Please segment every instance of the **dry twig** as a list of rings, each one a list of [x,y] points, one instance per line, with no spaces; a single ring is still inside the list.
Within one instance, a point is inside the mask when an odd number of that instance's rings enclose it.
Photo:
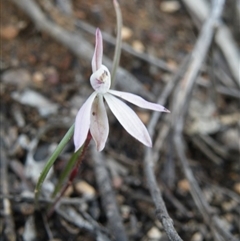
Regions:
[[[167,65],[167,63],[162,60],[148,54],[140,52],[135,51],[128,43],[123,43],[122,46],[122,50],[142,60],[147,62],[152,65],[158,67],[163,70],[169,72],[174,72],[174,70]],[[81,29],[89,33],[94,34],[95,32],[95,28],[91,25],[83,21],[75,20],[75,25],[76,23],[77,28]],[[111,36],[111,35],[105,32],[103,32],[103,39],[107,42],[113,45],[115,45],[115,38]]]
[[[103,209],[104,209],[108,220],[108,223],[110,231],[114,237],[116,241],[126,241],[128,240],[122,221],[118,208],[114,193],[111,185],[111,181],[109,176],[107,170],[104,160],[103,154],[97,152],[96,148],[92,146],[92,156],[95,164],[94,166],[95,170],[95,174],[99,189],[101,197]]]
[[[229,29],[224,23],[220,23],[220,21],[215,21],[215,26],[212,27],[214,27],[218,26],[217,31],[215,37],[215,41],[216,43],[223,53],[226,59],[230,69],[233,77],[239,88],[240,87],[239,68],[240,67],[239,62],[240,58],[238,48]],[[208,5],[206,1],[202,0],[197,0],[193,1],[189,0],[183,0],[183,1],[192,14],[196,17],[198,21],[202,22],[206,20],[209,16],[210,10]]]
[[[90,218],[90,220],[88,220],[83,217],[77,211],[71,207],[65,207],[64,210],[60,208],[57,208],[56,211],[58,214],[58,215],[62,217],[70,223],[81,229],[87,230],[87,231],[95,236],[97,240],[102,241],[110,241],[110,240],[107,235],[106,230],[100,226]]]
[[[154,165],[155,163],[153,159],[153,152],[150,148],[145,148],[144,163],[144,168],[147,179],[149,189],[154,203],[156,208],[156,212],[157,218],[161,221],[166,232],[170,240],[178,241],[183,240],[179,236],[174,227],[172,219],[170,218],[163,200],[162,195],[157,183],[154,173]],[[158,103],[164,104],[171,93],[174,87],[176,82],[182,74],[184,69],[184,65],[189,61],[187,57],[171,81],[169,81],[158,100]],[[159,118],[162,114],[159,112],[154,112],[148,126],[148,129],[151,137],[153,136],[155,127]]]
[[[154,168],[153,170],[154,165],[152,159],[152,154],[150,149],[148,147],[145,152],[144,164],[145,176],[146,174],[149,189],[156,208],[156,215],[163,225],[164,228],[168,236],[171,241],[181,241],[182,239],[180,238],[173,225],[173,222],[169,215],[162,197],[162,195],[157,183],[154,173]]]
[[[174,108],[173,115],[174,117],[172,125],[174,130],[174,141],[177,153],[182,166],[186,177],[189,182],[190,186],[190,191],[193,198],[206,223],[207,223],[213,233],[215,240],[236,240],[231,234],[222,227],[217,216],[213,215],[211,208],[207,202],[192,172],[190,167],[184,150],[182,133],[183,129],[185,116],[186,116],[190,98],[191,98],[191,94],[202,64],[206,56],[212,40],[217,22],[218,22],[222,12],[224,4],[224,0],[215,0],[212,7],[212,11],[207,20],[203,26],[198,39],[192,53],[191,60],[185,75],[184,76],[176,93],[176,97],[174,103]]]
[[[3,207],[4,223],[3,230],[2,234],[5,236],[6,240],[13,241],[17,239],[15,232],[15,227],[12,215],[11,204],[11,203],[8,197],[7,197],[9,193],[8,181],[8,162],[6,152],[5,153],[4,138],[3,133],[1,133],[0,140],[0,166],[1,188],[1,192],[3,195]]]
[[[11,0],[26,13],[40,30],[45,32],[72,51],[74,54],[80,58],[84,58],[90,62],[93,55],[94,49],[92,45],[87,41],[84,38],[81,34],[71,31],[67,30],[53,22],[49,20],[41,10],[34,0]],[[117,72],[116,79],[117,79],[116,84],[122,89],[128,89],[128,91],[133,92],[140,94],[144,96],[150,100],[154,99],[153,95],[148,91],[140,84],[136,78],[127,71],[120,67],[119,67]],[[103,61],[106,66],[110,69],[112,64],[111,60],[104,56]]]

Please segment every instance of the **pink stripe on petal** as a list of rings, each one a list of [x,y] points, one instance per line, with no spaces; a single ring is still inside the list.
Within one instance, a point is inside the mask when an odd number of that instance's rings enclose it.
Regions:
[[[145,145],[150,147],[152,146],[152,142],[148,132],[146,128],[134,111],[123,102],[117,98],[108,93],[107,92],[104,96],[105,100],[106,100],[109,107],[120,123],[125,129],[128,133],[141,142]]]
[[[125,100],[133,104],[142,108],[158,111],[163,112],[171,112],[168,110],[163,106],[155,103],[149,102],[145,100],[141,97],[137,95],[130,93],[113,90],[109,90],[108,92]]]
[[[90,116],[92,105],[93,102],[97,94],[96,92],[93,92],[82,106],[79,111],[76,117],[75,124],[74,134],[74,138],[75,152],[82,146],[86,139],[90,126]]]
[[[91,118],[90,131],[93,138],[96,144],[97,148],[98,151],[102,151],[104,149],[105,145],[109,132],[109,128],[108,119],[105,107],[103,100],[103,96],[100,94],[98,94],[93,103],[91,113]]]
[[[101,67],[102,63],[103,52],[103,48],[102,35],[100,29],[97,28],[95,36],[96,36],[95,50],[94,53],[92,60],[92,71],[93,73]]]

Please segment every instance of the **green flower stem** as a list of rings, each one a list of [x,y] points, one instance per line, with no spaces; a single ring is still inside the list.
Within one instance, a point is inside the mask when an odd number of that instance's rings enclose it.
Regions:
[[[112,79],[112,83],[113,85],[116,76],[116,72],[119,65],[121,53],[122,37],[122,16],[120,8],[117,0],[113,0],[114,8],[116,13],[117,23],[117,35],[115,51],[114,56],[112,69],[111,73]]]
[[[57,193],[59,192],[62,186],[64,181],[66,178],[70,173],[74,166],[75,166],[79,156],[82,151],[83,147],[83,145],[77,152],[73,153],[73,154],[70,159],[70,160],[67,165],[64,169],[60,176],[56,186],[55,187],[54,192],[52,194],[52,198],[55,198]]]
[[[91,138],[92,138],[90,133],[88,133],[87,139],[81,148],[71,156],[70,160],[67,165],[64,169],[60,176],[59,180],[52,195],[52,198],[56,197],[56,195],[60,190],[66,177],[69,176],[70,172],[72,171],[68,181],[72,182],[75,176],[74,177],[73,173],[76,168],[78,170],[86,151],[86,149],[90,142]],[[77,161],[77,165],[76,163]],[[73,179],[72,177],[73,175]]]
[[[41,188],[44,181],[50,169],[53,165],[55,161],[62,151],[66,145],[73,135],[74,129],[74,123],[69,129],[59,144],[56,149],[51,156],[47,162],[47,163],[41,173],[36,186],[35,191],[35,205],[38,206],[38,200]]]
[[[71,170],[71,173],[67,182],[63,188],[62,189],[59,195],[56,199],[48,212],[48,215],[46,216],[50,217],[52,214],[54,210],[56,205],[70,185],[71,185],[73,181],[77,175],[79,168],[82,162],[87,148],[92,138],[91,134],[89,132],[86,140],[82,147],[76,152],[73,154],[67,166],[64,170],[52,195],[54,198],[59,191],[62,186],[63,182],[70,172]],[[77,160],[77,164],[76,162]],[[74,166],[75,164],[75,168]]]

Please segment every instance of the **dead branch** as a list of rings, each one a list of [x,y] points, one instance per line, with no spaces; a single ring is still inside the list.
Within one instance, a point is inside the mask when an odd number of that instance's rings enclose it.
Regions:
[[[221,85],[219,85],[216,87],[216,91],[221,94],[235,98],[240,99],[240,91],[235,88],[225,87]],[[211,86],[211,84],[207,83],[206,82],[203,78],[199,77],[197,79],[197,84],[200,86],[207,88]]]
[[[181,115],[183,121],[184,116],[186,115],[189,101],[195,83],[201,67],[211,43],[214,34],[215,28],[223,8],[223,0],[219,0],[220,4],[217,4],[218,7],[213,9],[213,11],[209,18],[205,23],[193,50],[190,59],[188,69],[183,77],[178,89],[176,91],[176,96],[174,101],[173,124],[179,123],[177,127],[183,126],[183,123],[180,123],[179,118]]]
[[[105,211],[108,221],[109,229],[116,241],[126,241],[128,240],[122,221],[118,208],[115,196],[111,185],[111,181],[109,176],[107,170],[104,160],[103,154],[99,152],[97,152],[96,148],[92,146],[92,150],[91,151],[94,162],[95,174],[102,201],[102,206]]]
[[[233,77],[239,88],[240,87],[239,68],[240,67],[239,62],[240,59],[238,47],[237,46],[229,28],[223,23],[219,21],[220,22],[215,22],[215,28],[217,25],[217,29],[215,37],[215,41],[218,46],[221,50],[225,57]],[[208,18],[210,11],[210,9],[206,1],[202,0],[193,1],[189,0],[183,0],[184,3],[187,7],[194,17],[196,17],[198,21],[202,23]]]
[[[149,189],[156,208],[156,215],[157,217],[161,222],[168,236],[171,241],[182,241],[175,229],[173,225],[173,221],[170,217],[167,210],[160,190],[157,183],[154,173],[154,168],[153,170],[154,165],[152,159],[152,153],[150,149],[146,147],[145,152],[144,160],[144,164],[145,176],[146,174]]]
[[[122,50],[144,61],[148,62],[148,63],[157,67],[165,71],[170,72],[174,72],[174,70],[168,66],[166,62],[155,57],[145,53],[141,53],[136,51],[127,43],[122,43]],[[95,32],[95,28],[91,25],[83,21],[75,20],[76,27],[89,33],[94,34]],[[115,38],[106,32],[103,32],[103,39],[107,42],[113,45],[115,45]]]
[[[237,240],[222,227],[217,216],[213,215],[211,208],[207,202],[193,174],[188,162],[184,149],[182,133],[183,129],[184,121],[187,111],[193,88],[200,70],[201,66],[204,61],[212,40],[217,22],[218,22],[222,12],[225,1],[223,0],[215,0],[212,7],[212,11],[208,18],[204,24],[201,31],[198,39],[192,53],[191,60],[189,64],[188,68],[182,80],[176,93],[176,97],[174,102],[173,121],[172,125],[174,130],[174,142],[178,156],[187,179],[189,181],[191,194],[197,206],[205,221],[208,225],[212,231],[214,236],[215,240]]]
[[[64,210],[60,208],[57,208],[56,211],[58,214],[60,216],[66,220],[70,223],[81,229],[87,230],[89,232],[96,236],[96,239],[102,241],[110,241],[110,240],[106,234],[106,230],[101,227],[96,223],[91,220],[87,220],[78,213],[74,208],[70,207],[64,207]]]
[[[11,0],[28,15],[34,23],[40,30],[45,32],[59,42],[69,49],[77,56],[80,58],[84,58],[90,62],[93,55],[94,49],[92,45],[87,41],[85,40],[83,36],[75,32],[66,30],[64,28],[49,20],[41,10],[37,4],[32,0]],[[127,71],[120,67],[119,66],[116,77],[117,80],[115,84],[125,91],[127,87],[128,91],[140,94],[150,100],[154,100],[154,96],[141,85],[136,78]],[[111,69],[112,61],[105,56],[104,55],[103,61],[106,66]]]
[[[68,6],[62,6],[67,3],[62,4],[65,1],[59,0],[57,1],[61,4],[59,4],[59,10],[49,1],[44,0],[40,3],[46,10],[56,21],[56,23],[58,19],[64,19],[60,22],[64,21],[65,25],[69,25],[69,23],[71,23],[71,27],[72,29],[74,24],[78,30],[84,30],[84,31],[93,35],[95,34],[96,28],[90,24],[81,20],[81,21],[73,17],[72,11],[70,14],[70,7]],[[149,55],[145,53],[140,53],[134,50],[129,44],[123,42],[122,46],[122,50],[123,50],[138,58],[158,67],[168,72],[173,72],[173,68],[172,70],[164,61]],[[103,32],[103,39],[107,42],[113,44],[111,45],[115,45],[116,41],[116,39],[106,32]],[[67,8],[67,15],[65,15],[66,11]]]
[[[173,222],[169,215],[167,210],[160,190],[157,183],[154,172],[154,167],[155,163],[153,160],[153,152],[150,148],[145,148],[144,163],[144,167],[145,173],[152,198],[156,208],[156,214],[157,218],[161,221],[166,232],[170,240],[178,241],[183,240],[179,236],[174,227]],[[184,67],[187,63],[189,58],[187,57],[183,62],[176,74],[174,76],[172,80],[168,82],[161,95],[157,102],[164,105],[169,96],[173,90],[177,81],[183,73]],[[151,137],[153,137],[155,127],[159,118],[162,114],[159,112],[154,112],[148,125],[148,129]]]
[[[199,150],[201,150],[204,154],[206,156],[217,165],[219,165],[223,163],[223,160],[216,155],[204,142],[205,141],[201,140],[198,136],[192,136],[191,141],[197,146]]]
[[[221,240],[237,241],[237,239],[230,234],[222,225],[219,220],[219,217],[213,213],[213,211],[207,202],[192,172],[190,167],[186,156],[184,150],[183,142],[184,142],[181,136],[181,135],[176,134],[174,137],[174,141],[177,153],[186,177],[190,185],[190,191],[195,203],[203,217],[208,226],[212,230],[215,240],[223,241]],[[222,237],[218,236],[221,235]]]
[[[171,93],[172,93],[174,88],[175,88],[177,82],[183,75],[186,70],[189,59],[188,55],[183,61],[183,62],[179,67],[175,74],[173,75],[172,80],[168,82],[157,102],[160,104],[165,105],[166,101]],[[160,151],[165,139],[168,135],[170,131],[171,127],[170,121],[171,119],[171,113],[170,115],[166,115],[165,120],[166,118],[163,128],[161,128],[156,136],[155,142],[152,151],[152,158],[154,164],[158,159],[159,159]],[[162,113],[160,112],[154,112],[149,122],[148,126],[148,130],[150,134],[151,138],[152,137],[154,136],[154,132],[158,121]]]
[[[6,240],[13,241],[17,240],[17,238],[15,232],[15,227],[12,215],[11,204],[11,203],[8,197],[7,197],[9,193],[8,181],[8,164],[9,160],[7,160],[7,157],[4,144],[4,137],[1,132],[0,140],[1,138],[0,145],[0,164],[1,166],[0,170],[1,184],[1,192],[3,195],[3,202],[2,207],[3,205],[4,224],[2,234],[5,236]]]

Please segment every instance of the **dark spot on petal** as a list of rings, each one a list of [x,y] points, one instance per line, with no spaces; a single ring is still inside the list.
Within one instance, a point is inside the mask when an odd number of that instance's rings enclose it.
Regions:
[[[94,112],[92,112],[92,115],[95,116],[97,114]]]

